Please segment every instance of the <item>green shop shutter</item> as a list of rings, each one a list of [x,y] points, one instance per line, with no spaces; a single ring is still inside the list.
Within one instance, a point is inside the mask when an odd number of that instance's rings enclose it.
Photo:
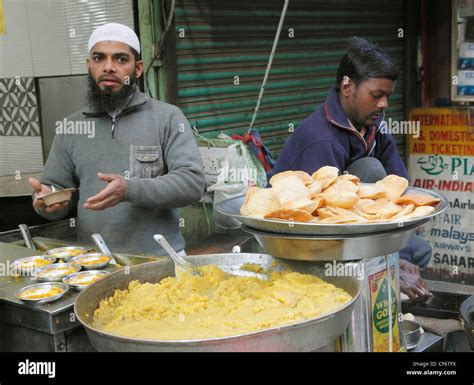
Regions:
[[[231,1],[177,0],[175,13],[178,97],[177,102],[190,122],[206,138],[216,137],[220,132],[241,134],[248,129],[258,96],[284,2],[275,0]],[[399,121],[405,119],[404,102],[404,81],[403,76],[404,42],[398,35],[399,28],[403,28],[403,1],[360,1],[346,0],[328,1],[312,0],[308,1],[290,1],[277,50],[255,125],[275,157],[279,155],[291,127],[295,127],[319,105],[324,101],[328,90],[335,82],[335,76],[338,64],[348,44],[347,39],[352,36],[360,36],[376,43],[396,60],[402,72],[394,94],[389,101],[390,107],[385,116]],[[402,157],[405,157],[405,145],[403,136],[396,137]]]

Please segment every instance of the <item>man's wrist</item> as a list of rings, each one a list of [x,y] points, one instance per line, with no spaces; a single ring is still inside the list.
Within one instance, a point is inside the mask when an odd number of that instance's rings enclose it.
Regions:
[[[125,192],[123,197],[123,201],[126,202],[133,202],[134,197],[136,193],[136,183],[134,182],[134,178],[126,179],[124,177],[125,185]]]

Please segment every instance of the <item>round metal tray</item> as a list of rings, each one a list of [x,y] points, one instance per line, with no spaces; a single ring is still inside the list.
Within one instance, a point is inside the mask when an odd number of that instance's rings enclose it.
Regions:
[[[34,305],[38,305],[52,302],[57,300],[61,298],[68,292],[69,288],[68,286],[62,283],[56,282],[45,283],[35,284],[24,287],[16,292],[16,297],[22,301],[29,304]],[[23,298],[19,295],[24,291],[35,288],[42,289],[48,289],[53,287],[58,287],[63,290],[62,292],[53,296],[48,297],[39,299],[33,299]]]
[[[97,282],[95,281],[89,284],[82,284],[72,282],[75,278],[86,277],[98,277],[100,279],[111,273],[104,270],[85,270],[87,271],[82,271],[71,274],[63,278],[62,281],[64,283],[75,290],[80,291],[91,285],[91,284]]]
[[[81,270],[81,266],[75,264],[65,263],[54,263],[56,264],[51,264],[40,268],[34,271],[33,277],[37,279],[38,281],[47,282],[51,282],[60,281],[66,276],[72,274]],[[60,274],[49,276],[40,276],[41,273],[45,271],[51,269],[58,268],[61,267],[70,267],[74,269],[74,272],[72,272],[65,274]]]
[[[71,263],[76,264],[82,267],[83,269],[88,270],[94,270],[103,268],[109,264],[113,259],[113,258],[106,255],[102,253],[89,253],[85,254],[82,254],[68,259],[68,262]],[[90,257],[98,257],[100,256],[104,256],[108,258],[109,259],[105,262],[98,263],[94,264],[82,264],[81,261],[82,259]]]
[[[242,226],[243,230],[253,235],[267,253],[279,258],[290,260],[313,261],[330,261],[335,260],[346,261],[350,261],[376,257],[393,253],[405,248],[409,243],[417,229],[430,219],[425,219],[424,222],[418,223],[409,227],[404,227],[384,232],[361,235],[357,234],[353,235],[317,235],[310,236],[292,235],[288,235],[266,232],[250,228],[246,226]]]
[[[360,234],[368,234],[393,230],[398,230],[402,227],[409,227],[424,223],[430,218],[443,212],[449,205],[447,199],[442,195],[435,192],[419,188],[409,187],[405,192],[406,194],[410,193],[427,194],[441,200],[435,207],[434,212],[429,215],[405,221],[381,222],[354,224],[328,224],[312,223],[294,222],[271,219],[257,218],[240,215],[240,209],[244,202],[245,196],[243,195],[220,202],[216,204],[215,209],[221,214],[234,218],[236,222],[254,229],[272,233],[302,235],[333,235],[342,236]]]
[[[267,254],[215,254],[184,257],[190,262],[197,265],[213,264],[234,275],[251,276],[259,276],[255,273],[240,268],[247,263],[257,264],[266,269],[287,269],[317,276],[347,291],[354,298],[336,310],[323,316],[298,323],[264,330],[252,333],[212,339],[169,341],[140,339],[124,337],[100,331],[92,326],[92,317],[101,300],[112,296],[116,290],[126,289],[131,281],[136,280],[153,283],[160,282],[164,277],[174,276],[174,265],[169,259],[134,266],[127,270],[122,269],[103,278],[81,292],[75,302],[75,312],[79,320],[86,330],[92,344],[97,351],[124,351],[143,352],[176,351],[194,352],[199,351],[215,352],[232,351],[312,351],[332,343],[334,339],[343,334],[350,321],[354,305],[360,293],[360,283],[356,277],[326,277],[323,264],[308,263],[293,261],[279,261]],[[274,267],[275,262],[280,266]]]
[[[67,260],[72,257],[87,253],[89,249],[85,248],[86,247],[74,246],[69,246],[65,247],[62,247],[51,249],[45,252],[44,254],[50,256],[60,259]],[[71,252],[77,250],[81,251],[81,253],[79,254],[71,254]]]
[[[34,261],[38,259],[47,260],[49,263],[46,265],[40,266],[42,267],[47,266],[56,262],[56,258],[44,255],[35,256],[27,257],[15,260],[11,265],[12,270],[16,273],[22,276],[30,276],[40,267],[22,267],[21,265],[28,262]]]

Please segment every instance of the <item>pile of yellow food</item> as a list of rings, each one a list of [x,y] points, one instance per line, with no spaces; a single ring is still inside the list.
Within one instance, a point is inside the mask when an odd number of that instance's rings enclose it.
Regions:
[[[436,209],[432,206],[441,200],[426,194],[409,194],[403,195],[409,184],[407,179],[394,175],[389,175],[376,183],[368,184],[361,184],[359,177],[349,174],[338,175],[340,171],[335,167],[325,166],[310,175],[303,171],[287,171],[274,175],[269,182],[272,187],[263,189],[255,187],[249,188],[246,194],[245,201],[240,210],[242,215],[262,218],[328,224],[337,224],[375,222],[404,221],[428,215]]]
[[[100,330],[118,335],[135,338],[163,340],[187,340],[215,338],[243,334],[294,323],[321,316],[334,310],[351,300],[351,296],[347,292],[312,275],[286,271],[270,273],[268,280],[262,280],[255,277],[245,277],[231,276],[213,265],[199,267],[203,273],[202,278],[183,274],[178,281],[175,277],[166,278],[155,284],[132,281],[127,290],[117,290],[113,296],[100,302],[99,308],[94,312],[93,326]]]

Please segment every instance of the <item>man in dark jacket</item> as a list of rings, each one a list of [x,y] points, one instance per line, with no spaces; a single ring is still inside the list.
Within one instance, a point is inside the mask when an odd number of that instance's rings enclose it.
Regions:
[[[408,172],[397,150],[393,137],[384,127],[384,112],[388,107],[388,99],[393,92],[399,75],[399,70],[391,58],[376,46],[361,38],[353,38],[346,54],[341,60],[337,73],[336,86],[330,89],[326,101],[302,122],[286,142],[283,150],[274,168],[268,175],[268,180],[275,174],[287,170],[303,170],[310,174],[324,166],[332,166],[358,176],[362,182],[369,183],[375,182],[390,174],[395,174],[408,179]],[[400,251],[401,283],[401,290],[411,298],[430,296],[426,284],[420,277],[420,268],[426,267],[431,255],[431,247],[420,238],[415,238],[409,247]]]

